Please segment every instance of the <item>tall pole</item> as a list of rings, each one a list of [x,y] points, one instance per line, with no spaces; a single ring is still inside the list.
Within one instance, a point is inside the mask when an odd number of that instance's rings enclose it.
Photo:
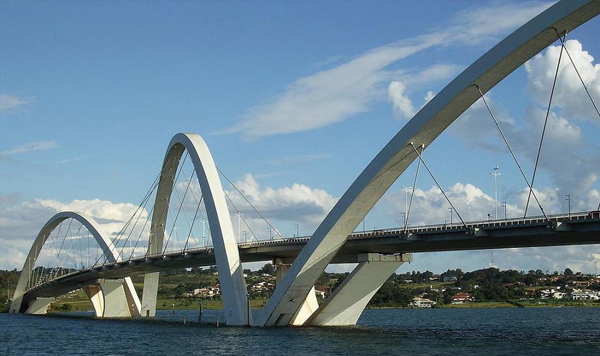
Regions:
[[[571,196],[572,195],[569,194],[565,195],[565,196],[568,203],[568,217],[570,220],[571,214]]]
[[[405,201],[404,220],[404,226],[406,226],[407,222],[406,220],[408,208],[408,192],[414,188],[412,187],[401,186],[405,193]]]
[[[274,240],[272,238],[272,231],[271,227],[268,228],[269,236],[270,241]]]
[[[495,204],[495,214],[494,219],[498,219],[498,203],[497,184],[497,177],[501,175],[502,174],[498,172],[499,168],[498,166],[497,166],[493,168],[493,172],[490,172],[491,175],[494,176],[494,184]]]
[[[296,237],[299,237],[299,224],[295,224],[296,232]]]
[[[206,247],[205,234],[205,219],[206,218],[202,217],[202,233],[203,247]]]
[[[450,226],[452,226],[453,222],[453,210],[451,207],[449,208],[448,209],[450,213]]]
[[[507,220],[507,202],[502,202],[502,204],[504,211],[504,220]]]
[[[241,213],[238,209],[237,213],[238,217],[238,237],[240,243],[241,241]]]

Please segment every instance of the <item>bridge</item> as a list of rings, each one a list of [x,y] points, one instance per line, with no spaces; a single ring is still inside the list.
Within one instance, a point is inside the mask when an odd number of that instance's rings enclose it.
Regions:
[[[569,52],[564,45],[565,34],[600,14],[600,0],[564,1],[557,3],[515,31],[466,69],[417,113],[371,162],[343,195],[311,236],[284,238],[265,218],[270,230],[280,236],[266,241],[242,242],[241,225],[243,215],[222,185],[219,174],[223,175],[249,205],[255,207],[217,167],[204,140],[197,134],[176,134],[169,144],[160,173],[132,217],[115,236],[108,236],[93,218],[78,212],[67,211],[56,214],[40,230],[25,261],[10,308],[11,313],[45,314],[49,304],[61,295],[80,288],[90,297],[96,317],[152,317],[155,313],[160,272],[174,268],[217,265],[227,325],[283,326],[288,325],[354,325],[371,298],[381,286],[403,263],[412,261],[413,254],[421,252],[584,244],[600,244],[600,213],[596,211],[550,216],[546,214],[534,188],[535,170],[531,180],[525,175],[492,110],[487,108],[529,189],[529,196],[542,213],[539,217],[527,217],[528,200],[524,218],[470,222],[464,221],[422,156],[426,148],[455,120],[477,100],[485,101],[485,93],[529,59],[557,40],[562,44],[561,51]],[[417,164],[416,182],[421,165],[429,173],[461,222],[441,225],[410,227],[408,210],[403,228],[355,232],[364,217],[414,160]],[[252,321],[241,263],[272,260],[277,267],[276,290],[257,319]],[[313,286],[328,265],[336,263],[357,263],[356,267],[332,295],[319,305]],[[130,279],[137,275],[144,275],[144,288],[141,301]],[[180,242],[177,223],[180,216],[188,223],[190,233]],[[99,255],[90,264],[90,241],[98,247]],[[45,252],[57,263],[52,267],[42,265]],[[234,229],[230,208],[237,210],[238,232]],[[194,167],[189,179],[184,168],[187,159]],[[149,213],[144,209],[154,194],[154,203]],[[206,220],[212,246],[205,239]],[[198,227],[201,219],[202,234],[194,233]],[[178,210],[173,214],[169,208],[174,205]],[[600,116],[593,98],[589,99]],[[79,243],[80,256],[74,254]]]

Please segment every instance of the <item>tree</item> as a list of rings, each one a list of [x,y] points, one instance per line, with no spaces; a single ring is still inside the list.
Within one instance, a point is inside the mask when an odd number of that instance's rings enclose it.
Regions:
[[[563,273],[565,277],[570,277],[574,275],[573,271],[569,268],[566,268]]]
[[[264,274],[275,275],[275,268],[272,263],[267,263],[258,271],[259,273]]]

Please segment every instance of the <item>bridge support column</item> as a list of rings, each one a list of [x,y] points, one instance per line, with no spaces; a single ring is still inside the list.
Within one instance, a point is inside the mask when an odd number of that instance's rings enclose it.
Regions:
[[[47,312],[48,307],[53,301],[54,303],[54,298],[52,297],[40,297],[35,299],[32,303],[30,303],[28,308],[25,312],[25,314],[40,315],[46,314]]]
[[[302,303],[296,314],[292,318],[289,325],[299,326],[303,325],[306,321],[319,307],[316,295],[314,285],[308,295]],[[291,260],[288,264],[284,259],[275,259],[274,264],[276,267],[276,283],[279,283],[283,278],[289,269],[291,265]]]
[[[111,318],[136,317],[140,315],[140,303],[130,278],[128,277],[124,279],[99,279],[96,284],[90,285],[83,288],[83,289],[90,299],[93,306],[96,317]]]
[[[321,305],[304,324],[306,326],[342,326],[355,325],[367,304],[387,279],[405,262],[412,261],[412,254],[394,255],[387,255],[372,253],[358,255],[359,264],[334,292],[331,296],[324,301]]]

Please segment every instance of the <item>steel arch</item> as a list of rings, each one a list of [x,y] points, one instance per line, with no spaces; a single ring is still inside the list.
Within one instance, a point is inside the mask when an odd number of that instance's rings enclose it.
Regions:
[[[62,222],[67,219],[71,218],[78,221],[87,228],[102,249],[103,253],[109,262],[115,262],[119,260],[119,254],[116,248],[111,241],[102,230],[98,223],[92,218],[80,212],[66,211],[58,213],[48,220],[38,234],[30,250],[20,275],[10,308],[10,313],[18,313],[23,311],[22,301],[26,291],[27,285],[29,282],[31,273],[37,259],[46,241],[54,229]]]
[[[426,147],[466,110],[480,98],[476,85],[485,93],[536,54],[557,40],[557,32],[571,31],[600,13],[600,0],[564,0],[555,4],[519,28],[486,53],[461,73],[427,104],[397,133],[360,174],[321,223],[306,246],[298,256],[266,305],[256,325],[260,326],[287,325],[318,278],[355,228],[387,190],[417,157],[411,145]]]
[[[163,243],[168,206],[175,181],[175,175],[183,153],[187,151],[193,163],[204,199],[210,230],[212,235],[227,325],[248,325],[249,312],[246,297],[247,292],[240,257],[231,219],[216,166],[207,145],[200,135],[189,133],[179,133],[173,137],[168,147],[163,163],[156,195],[149,239],[148,255],[162,254]],[[148,316],[153,316],[156,309],[156,296],[159,279],[159,272],[144,275],[144,292],[142,298],[142,305]]]

